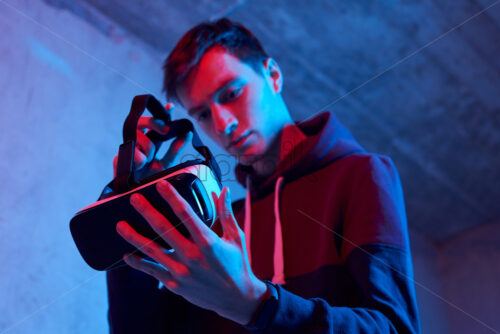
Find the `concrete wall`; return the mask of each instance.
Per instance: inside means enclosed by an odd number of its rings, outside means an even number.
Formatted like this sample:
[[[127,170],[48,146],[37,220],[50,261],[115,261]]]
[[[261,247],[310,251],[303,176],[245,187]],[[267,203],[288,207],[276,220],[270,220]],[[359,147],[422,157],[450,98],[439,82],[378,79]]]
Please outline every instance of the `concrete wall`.
[[[468,333],[487,334],[500,332],[500,320],[499,316],[500,298],[500,223],[491,223],[466,232],[440,246],[440,276],[444,289],[444,294],[450,303],[447,307],[447,315],[452,333]]]
[[[10,1],[0,3],[0,87],[1,101],[0,124],[0,173],[1,185],[0,210],[1,262],[0,289],[0,333],[103,333],[107,332],[105,282],[103,273],[92,271],[81,259],[69,233],[69,220],[76,211],[93,202],[112,175],[111,162],[121,138],[120,126],[128,110],[132,96],[149,91],[159,94],[160,86],[159,56],[151,53],[139,43],[123,34],[115,27],[107,35],[65,11],[55,9],[39,1]]]
[[[498,316],[498,310],[500,306],[500,266],[500,223],[491,223],[466,232],[453,239],[438,245],[434,244],[415,230],[410,230],[410,235],[415,275],[415,286],[422,327],[422,333],[476,333],[487,334],[500,332],[500,320]]]
[[[433,244],[420,233],[410,229],[410,235],[415,273],[415,286],[421,319],[422,327],[422,333],[476,333],[487,334],[500,332],[500,320],[498,316],[498,310],[500,306],[500,266],[500,223],[491,223],[466,232],[453,239],[438,245]]]
[[[414,269],[414,280],[421,323],[422,333],[450,333],[447,318],[447,311],[446,304],[442,302],[443,290],[442,282],[439,278],[439,272],[438,251],[434,244],[429,241],[425,236],[411,229],[410,232],[410,240]]]
[[[147,46],[125,34],[113,24],[89,9],[82,7],[82,17],[78,17],[65,10],[55,8],[39,1],[9,1],[0,3],[0,94],[1,98],[0,125],[0,177],[1,190],[0,203],[0,333],[107,333],[105,279],[104,273],[91,270],[80,257],[69,232],[69,220],[78,210],[95,201],[102,188],[112,177],[112,160],[121,141],[121,126],[129,110],[132,97],[139,94],[150,93],[160,97],[163,56],[151,51]],[[241,189],[235,189],[233,196],[242,196]],[[91,25],[84,18],[93,20]]]
[[[111,161],[121,140],[121,125],[134,95],[150,92],[160,97],[162,56],[123,32],[113,24],[88,8],[82,6],[79,17],[41,2],[25,1],[0,2],[0,92],[1,100],[0,123],[0,177],[1,184],[0,209],[0,333],[107,333],[105,283],[104,274],[89,269],[79,255],[70,236],[68,223],[74,213],[95,200],[102,187],[112,176]],[[451,307],[443,299],[448,300],[498,330],[500,325],[494,317],[500,296],[498,263],[500,252],[498,244],[500,227],[496,224],[437,248],[417,232],[411,232],[415,271],[415,282],[424,333],[488,333],[487,328]],[[231,185],[234,198],[243,196],[242,188],[236,186],[230,170],[235,163],[229,158],[223,168],[226,184]],[[223,154],[216,149],[215,154]]]

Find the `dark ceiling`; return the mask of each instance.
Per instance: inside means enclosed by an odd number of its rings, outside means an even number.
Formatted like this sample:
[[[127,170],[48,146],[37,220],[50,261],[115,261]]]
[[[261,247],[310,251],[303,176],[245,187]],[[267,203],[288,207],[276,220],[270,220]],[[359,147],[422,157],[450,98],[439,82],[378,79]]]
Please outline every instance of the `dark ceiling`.
[[[285,75],[284,97],[294,118],[299,121],[325,109],[334,111],[367,150],[391,156],[399,170],[404,188],[409,225],[437,242],[444,241],[468,229],[500,219],[500,60],[500,0],[414,1],[272,1],[266,0],[242,1],[193,1],[151,1],[45,0],[53,5],[68,9],[93,24],[98,24],[84,8],[96,10],[164,55],[168,53],[182,33],[200,21],[226,16],[244,24],[256,34],[270,55],[277,59]]]

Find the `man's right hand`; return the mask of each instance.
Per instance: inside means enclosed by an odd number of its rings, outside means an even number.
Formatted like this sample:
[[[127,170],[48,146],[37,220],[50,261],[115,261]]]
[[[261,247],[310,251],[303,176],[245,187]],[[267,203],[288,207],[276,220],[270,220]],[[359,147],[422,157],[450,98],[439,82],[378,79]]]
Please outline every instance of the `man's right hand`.
[[[187,136],[178,137],[174,139],[166,153],[161,159],[154,156],[156,149],[154,144],[146,135],[147,132],[153,130],[163,135],[168,133],[168,125],[166,125],[160,120],[150,117],[141,117],[138,122],[137,138],[134,156],[135,175],[139,180],[150,175],[154,174],[171,166],[180,153],[186,146],[192,138],[192,134],[190,131]],[[113,160],[113,167],[114,171],[113,176],[116,177],[118,155],[116,155]],[[172,103],[168,103],[165,108],[170,112],[173,110],[174,106]]]

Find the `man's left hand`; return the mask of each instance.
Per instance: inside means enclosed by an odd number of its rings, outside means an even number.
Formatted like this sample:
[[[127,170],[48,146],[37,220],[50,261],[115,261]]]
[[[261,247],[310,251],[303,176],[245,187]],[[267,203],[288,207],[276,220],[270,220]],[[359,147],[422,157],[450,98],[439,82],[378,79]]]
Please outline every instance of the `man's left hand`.
[[[233,215],[229,193],[229,188],[225,187],[218,198],[213,192],[212,194],[223,231],[223,237],[219,236],[202,222],[190,206],[167,181],[160,181],[157,185],[158,192],[169,204],[176,215],[187,228],[191,236],[186,238],[140,194],[131,195],[131,204],[145,219],[161,238],[167,242],[175,251],[169,251],[154,241],[139,234],[125,221],[118,222],[117,231],[127,241],[156,261],[149,261],[133,254],[124,255],[124,261],[130,266],[154,277],[160,281],[171,291],[182,296],[191,303],[216,312],[220,315],[243,325],[247,325],[256,310],[266,290],[266,285],[253,274],[248,259],[244,234]]]

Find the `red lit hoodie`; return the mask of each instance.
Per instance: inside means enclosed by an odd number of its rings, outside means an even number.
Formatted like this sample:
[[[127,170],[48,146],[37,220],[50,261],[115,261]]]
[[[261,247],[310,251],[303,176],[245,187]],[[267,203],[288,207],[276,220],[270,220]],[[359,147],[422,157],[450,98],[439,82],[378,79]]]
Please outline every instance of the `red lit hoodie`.
[[[413,272],[402,189],[397,171],[389,157],[365,152],[345,127],[341,125],[333,114],[326,112],[298,124],[291,130],[297,133],[293,140],[286,143],[287,154],[283,155],[274,173],[266,179],[260,179],[253,174],[251,168],[238,165],[236,171],[237,180],[248,188],[246,199],[233,203],[236,219],[244,231],[252,270],[258,278],[274,282],[277,289],[278,302],[255,317],[262,328],[253,332],[270,333],[420,333],[419,319],[413,282]],[[157,290],[157,280],[126,266],[107,273],[109,308],[108,317],[112,333],[250,333],[250,329],[191,304],[165,289]],[[218,223],[213,229],[220,232]]]

